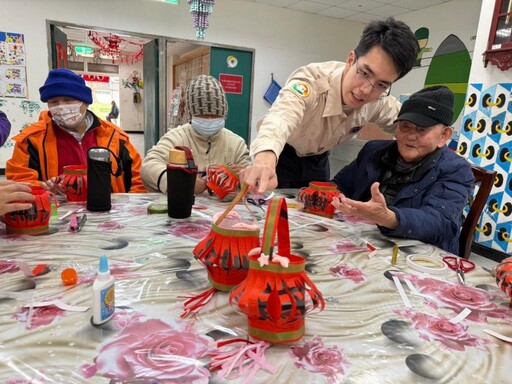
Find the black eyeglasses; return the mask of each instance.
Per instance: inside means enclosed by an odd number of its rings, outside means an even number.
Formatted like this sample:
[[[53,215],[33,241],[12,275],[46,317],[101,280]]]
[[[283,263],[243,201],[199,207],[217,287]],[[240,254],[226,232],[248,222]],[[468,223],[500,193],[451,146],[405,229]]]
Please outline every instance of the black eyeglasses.
[[[359,67],[356,58],[355,62],[356,69],[356,77],[361,81],[366,81],[371,88],[372,92],[380,94],[383,96],[387,96],[390,94],[391,86],[390,84],[379,82],[375,85],[370,79],[370,74],[364,70]]]

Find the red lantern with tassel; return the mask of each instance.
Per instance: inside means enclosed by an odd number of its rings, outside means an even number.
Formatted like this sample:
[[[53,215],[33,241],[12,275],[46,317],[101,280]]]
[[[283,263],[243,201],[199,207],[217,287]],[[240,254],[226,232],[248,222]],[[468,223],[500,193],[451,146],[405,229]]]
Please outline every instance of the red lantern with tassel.
[[[53,194],[42,187],[38,186],[31,186],[32,193],[36,199],[30,203],[32,203],[32,208],[26,210],[10,212],[5,214],[4,218],[6,225],[7,233],[26,234],[40,234],[48,232],[50,215],[52,210],[51,205]]]
[[[503,260],[493,268],[492,273],[496,280],[497,285],[512,299],[512,256]],[[512,302],[511,300],[510,306],[512,306]]]
[[[218,198],[222,200],[229,194],[236,193],[239,186],[239,179],[237,175],[230,167],[226,166],[221,166],[217,168],[209,168],[207,180],[206,185]]]
[[[185,317],[192,312],[196,312],[207,303],[216,291],[223,291],[227,292],[246,278],[249,264],[248,259],[248,254],[251,249],[259,246],[259,238],[260,230],[255,218],[253,223],[241,217],[236,213],[231,212],[235,205],[243,199],[248,192],[249,186],[245,185],[235,197],[226,210],[218,218],[214,218],[214,223],[209,234],[197,244],[193,251],[195,258],[207,269],[209,278],[212,288],[196,296],[188,298],[184,304],[185,310],[181,317]]]
[[[333,197],[340,197],[340,192],[337,188],[336,184],[328,182],[317,182],[310,182],[308,187],[303,188],[299,191],[298,198],[304,205],[304,208],[306,212],[330,218],[334,217],[335,207],[331,204]]]
[[[60,185],[66,193],[67,199],[70,202],[83,202],[87,201],[87,165],[70,165],[63,167],[63,174],[62,181]]]
[[[252,250],[249,255],[249,270],[247,278],[230,292],[230,303],[237,305],[248,317],[248,333],[253,338],[275,343],[293,342],[301,338],[305,331],[305,316],[307,312],[318,307],[323,310],[325,304],[322,295],[305,273],[305,260],[301,257],[290,253],[290,244],[286,200],[282,198],[273,198],[268,208],[263,239],[263,247]],[[273,252],[276,233],[277,235],[278,253]]]

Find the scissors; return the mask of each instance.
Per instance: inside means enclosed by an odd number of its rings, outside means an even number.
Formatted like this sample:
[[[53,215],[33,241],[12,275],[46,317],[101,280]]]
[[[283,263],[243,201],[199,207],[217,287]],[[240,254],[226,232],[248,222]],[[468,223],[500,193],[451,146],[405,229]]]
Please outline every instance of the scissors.
[[[475,269],[475,263],[466,259],[454,256],[446,256],[442,259],[448,266],[452,270],[456,271],[458,280],[460,284],[465,285],[465,273],[471,271]]]

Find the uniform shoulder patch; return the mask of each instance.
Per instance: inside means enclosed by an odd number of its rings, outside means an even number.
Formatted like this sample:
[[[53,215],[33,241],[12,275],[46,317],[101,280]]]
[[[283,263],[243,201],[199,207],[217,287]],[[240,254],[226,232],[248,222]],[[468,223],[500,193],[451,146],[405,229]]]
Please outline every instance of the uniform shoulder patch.
[[[309,96],[311,92],[310,86],[306,83],[301,81],[298,81],[291,84],[291,90],[296,93],[300,96],[305,98]]]

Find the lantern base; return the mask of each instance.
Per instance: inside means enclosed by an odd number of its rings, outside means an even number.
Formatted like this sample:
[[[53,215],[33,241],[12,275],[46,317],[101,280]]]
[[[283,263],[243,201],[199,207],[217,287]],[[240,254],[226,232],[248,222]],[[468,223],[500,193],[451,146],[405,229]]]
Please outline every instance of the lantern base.
[[[49,227],[48,225],[44,225],[42,226],[34,227],[20,228],[6,227],[6,230],[7,234],[19,234],[36,235],[45,234],[49,232]]]
[[[255,339],[267,341],[273,343],[285,343],[294,342],[298,340],[303,337],[305,331],[304,322],[297,330],[291,330],[287,329],[286,331],[280,332],[276,330],[263,330],[258,326],[261,325],[261,321],[249,319],[248,334]]]

